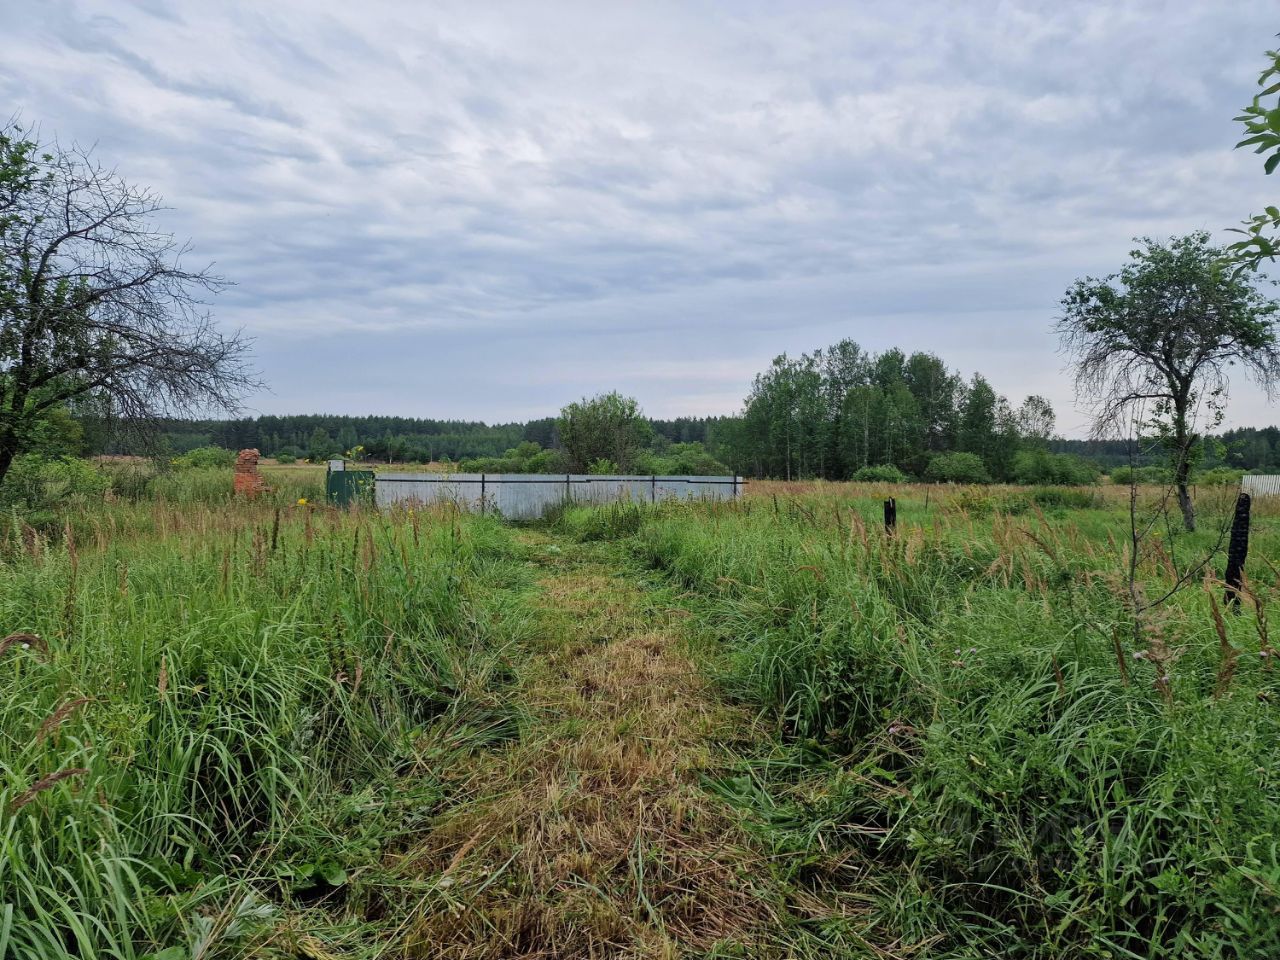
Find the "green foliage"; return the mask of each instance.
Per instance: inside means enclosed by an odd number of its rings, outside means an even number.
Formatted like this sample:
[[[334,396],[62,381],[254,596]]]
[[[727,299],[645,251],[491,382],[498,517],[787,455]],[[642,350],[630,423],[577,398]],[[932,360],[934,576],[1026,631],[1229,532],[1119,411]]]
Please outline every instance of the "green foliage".
[[[186,468],[230,467],[236,462],[237,452],[215,446],[206,446],[191,450],[184,454],[172,460],[172,464],[177,467]]]
[[[589,472],[591,464],[607,460],[614,465],[611,472],[628,473],[632,471],[638,454],[653,436],[652,427],[642,414],[636,400],[612,392],[565,405],[557,422],[559,438],[564,450],[569,472]]]
[[[731,459],[761,477],[846,479],[867,467],[885,463],[914,476],[923,473],[931,456],[961,450],[979,455],[998,479],[1009,479],[1014,455],[1022,444],[1043,444],[1053,428],[1053,411],[1042,397],[1030,397],[1017,411],[979,375],[967,384],[935,355],[894,349],[878,355],[867,353],[847,339],[827,349],[793,359],[785,355],[776,358],[769,369],[756,377],[747,400],[740,433],[730,442]]]
[[[33,453],[16,458],[0,490],[0,509],[11,516],[15,515],[31,526],[45,528],[56,526],[61,511],[101,502],[110,485],[109,476],[85,461],[72,458],[48,458]]]
[[[1280,51],[1266,51],[1268,65],[1259,75],[1258,84],[1262,89],[1235,120],[1243,125],[1246,136],[1236,144],[1236,148],[1253,147],[1256,154],[1265,156],[1263,167],[1265,174],[1271,175],[1280,163]],[[1280,250],[1280,242],[1276,235],[1280,230],[1280,206],[1266,206],[1264,213],[1255,215],[1243,222],[1243,229],[1234,228],[1232,232],[1243,234],[1245,238],[1232,244],[1227,248],[1238,264],[1245,269],[1257,269],[1264,260],[1273,261]]]
[[[291,465],[297,462],[297,458],[293,453],[287,452],[280,452],[276,454],[275,458],[278,463],[282,465]]]
[[[1078,280],[1066,293],[1058,328],[1064,349],[1075,356],[1077,384],[1096,407],[1099,426],[1144,432],[1158,438],[1168,455],[1187,531],[1195,530],[1194,509],[1187,490],[1190,474],[1203,450],[1197,411],[1205,410],[1214,428],[1222,421],[1230,368],[1242,372],[1268,387],[1280,377],[1280,345],[1274,328],[1280,303],[1263,295],[1250,275],[1223,269],[1224,251],[1211,245],[1208,233],[1201,231],[1163,243],[1144,238],[1118,275]]]
[[[1057,488],[1034,491],[1035,502],[1074,509],[1071,522],[1046,520],[1041,512],[984,521],[944,508],[917,527],[924,505],[903,493],[897,537],[880,536],[872,502],[853,525],[819,495],[763,507],[761,501],[703,507],[667,506],[648,514],[633,542],[639,555],[691,596],[698,623],[724,653],[723,675],[730,693],[760,707],[780,731],[780,743],[714,781],[718,793],[741,808],[773,862],[798,888],[796,899],[830,888],[832,872],[856,862],[859,911],[851,932],[862,943],[892,943],[905,956],[1220,958],[1275,955],[1280,948],[1275,880],[1280,877],[1280,775],[1273,761],[1280,720],[1273,707],[1280,684],[1252,611],[1226,621],[1219,641],[1207,594],[1193,589],[1181,594],[1147,637],[1151,647],[1115,649],[1108,625],[1126,623],[1125,593],[1107,586],[1118,561],[1107,533],[1125,529],[1124,499],[1103,515],[1099,490]],[[1140,567],[1141,583],[1153,597],[1170,586],[1164,562],[1149,556]],[[1254,572],[1260,590],[1274,591],[1273,577],[1261,563]],[[1155,681],[1171,673],[1167,699]]]
[[[731,475],[733,470],[710,454],[701,442],[669,444],[661,454],[644,452],[639,455],[634,470],[640,474],[675,476],[722,476]]]
[[[592,475],[606,476],[619,474],[621,471],[618,465],[613,461],[606,458],[600,458],[590,462],[586,468],[586,473]]]
[[[1030,485],[1084,485],[1096,482],[1099,472],[1094,465],[1078,457],[1068,454],[1053,454],[1042,448],[1020,450],[1014,457],[1012,475],[1016,483]]]
[[[1173,477],[1172,472],[1168,467],[1151,465],[1138,467],[1123,466],[1113,469],[1110,474],[1110,479],[1113,484],[1122,485],[1131,485],[1132,483],[1166,485],[1172,482]]]
[[[862,467],[854,473],[851,479],[856,482],[870,482],[893,483],[898,484],[908,482],[908,477],[899,469],[891,464]]]
[[[1225,467],[1217,467],[1197,474],[1194,478],[1195,483],[1209,486],[1239,486],[1243,476],[1242,470]]]
[[[968,452],[956,452],[938,455],[930,460],[925,472],[925,479],[932,482],[975,484],[991,483],[991,478],[982,460],[978,455]]]
[[[513,448],[506,450],[502,457],[473,458],[462,461],[459,465],[460,472],[483,473],[563,473],[563,458],[559,451],[542,449],[538,442],[526,441]]]
[[[511,591],[522,575],[507,533],[489,517],[430,519],[252,507],[173,507],[148,503],[118,506],[67,520],[79,542],[34,537],[17,524],[0,531],[0,636],[23,630],[38,639],[3,645],[0,696],[5,736],[0,746],[0,803],[8,824],[0,843],[0,937],[9,956],[33,959],[274,956],[279,924],[287,913],[307,918],[297,927],[314,932],[325,923],[327,899],[335,928],[350,927],[342,904],[377,905],[371,938],[389,937],[424,900],[417,878],[395,877],[390,865],[408,837],[438,810],[457,758],[517,734],[518,718],[500,693],[510,680],[510,647],[528,628]]]

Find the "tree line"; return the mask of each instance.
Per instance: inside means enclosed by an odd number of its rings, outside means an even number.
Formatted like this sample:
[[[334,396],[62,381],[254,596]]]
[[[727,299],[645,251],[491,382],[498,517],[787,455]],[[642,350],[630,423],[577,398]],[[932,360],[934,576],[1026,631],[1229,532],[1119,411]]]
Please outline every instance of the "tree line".
[[[940,456],[945,467],[978,465],[992,479],[1005,480],[1014,478],[1019,452],[1043,448],[1053,434],[1055,419],[1051,405],[1043,397],[1029,396],[1015,407],[979,373],[966,380],[935,354],[892,349],[876,355],[847,338],[830,347],[795,357],[782,355],[756,377],[731,446],[730,461],[751,475],[796,479],[813,478],[848,479],[876,467],[891,467],[907,475],[925,477]]]

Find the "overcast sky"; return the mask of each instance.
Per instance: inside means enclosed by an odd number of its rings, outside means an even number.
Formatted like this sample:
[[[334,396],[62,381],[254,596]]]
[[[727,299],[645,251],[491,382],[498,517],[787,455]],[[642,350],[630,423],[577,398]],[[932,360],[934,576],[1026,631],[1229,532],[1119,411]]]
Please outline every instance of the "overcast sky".
[[[1280,22],[1276,2],[773,2],[518,3],[254,2],[0,0],[0,115],[16,112],[48,137],[95,145],[100,158],[166,197],[166,226],[193,240],[195,256],[237,284],[211,305],[217,319],[256,338],[256,365],[272,389],[248,399],[252,411],[398,414],[502,421],[549,415],[570,399],[613,388],[635,395],[652,416],[736,412],[755,374],[780,352],[800,353],[849,336],[871,349],[931,350],[967,375],[978,369],[1015,402],[1035,391],[1053,399],[1064,434],[1083,429],[1050,327],[1063,291],[1075,277],[1118,270],[1135,236],[1223,229],[1280,198],[1280,178],[1266,178],[1255,156],[1230,150],[1240,133],[1231,119],[1248,100]],[[1280,417],[1243,383],[1235,389],[1229,422],[1262,425]]]

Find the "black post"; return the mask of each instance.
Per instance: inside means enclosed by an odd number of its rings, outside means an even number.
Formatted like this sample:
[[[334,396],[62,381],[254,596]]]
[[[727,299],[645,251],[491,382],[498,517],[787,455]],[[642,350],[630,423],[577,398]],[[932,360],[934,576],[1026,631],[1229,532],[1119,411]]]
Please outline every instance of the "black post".
[[[1231,531],[1227,557],[1227,565],[1224,579],[1226,583],[1225,600],[1226,605],[1238,610],[1240,605],[1239,592],[1242,588],[1244,568],[1248,550],[1251,498],[1249,494],[1241,492],[1238,497]]]
[[[651,475],[651,504],[656,502],[656,475]]]
[[[486,505],[485,501],[486,497],[486,483],[485,474],[481,473],[481,498],[480,496],[481,511],[483,516],[486,510]]]
[[[886,533],[893,534],[896,529],[896,498],[890,498],[884,501],[884,525]]]

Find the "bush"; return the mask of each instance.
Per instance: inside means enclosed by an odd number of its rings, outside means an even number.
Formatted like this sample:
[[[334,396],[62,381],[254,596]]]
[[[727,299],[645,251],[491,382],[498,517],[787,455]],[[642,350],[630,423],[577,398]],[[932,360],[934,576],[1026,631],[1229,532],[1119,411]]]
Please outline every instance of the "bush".
[[[1119,485],[1128,485],[1135,482],[1139,484],[1167,484],[1173,481],[1171,472],[1167,467],[1155,466],[1134,467],[1122,466],[1112,470],[1110,474],[1111,483]]]
[[[285,465],[291,465],[297,462],[297,458],[293,453],[282,452],[277,454],[275,458],[278,464]]]
[[[675,476],[724,476],[733,473],[730,468],[710,454],[701,442],[671,444],[661,455],[651,452],[642,453],[637,459],[635,470],[640,474]]]
[[[1068,454],[1055,454],[1038,449],[1020,451],[1015,457],[1013,467],[1013,480],[1019,484],[1073,486],[1090,484],[1096,481],[1098,474],[1096,466],[1076,456]]]
[[[18,513],[33,527],[56,527],[59,508],[99,501],[110,487],[109,476],[88,462],[73,458],[53,459],[29,453],[15,460],[0,490],[0,508]]]
[[[592,461],[588,464],[586,472],[591,475],[618,475],[619,469],[615,462],[606,458],[599,458]]]
[[[1237,486],[1242,482],[1243,470],[1220,466],[1204,472],[1194,477],[1194,483],[1210,486]]]
[[[1093,508],[1100,505],[1094,491],[1059,487],[1040,487],[1032,492],[1031,499],[1042,508],[1083,509]]]
[[[537,442],[525,441],[515,448],[508,449],[501,457],[480,457],[467,459],[458,464],[461,472],[478,473],[556,473],[563,472],[563,457],[560,451],[543,449]]]
[[[856,482],[904,483],[909,480],[906,474],[897,467],[891,464],[862,467],[854,473],[851,479]]]
[[[207,446],[194,449],[176,458],[172,462],[175,467],[189,468],[229,467],[235,464],[237,454],[230,450],[215,446]]]
[[[936,455],[929,463],[925,473],[925,479],[934,482],[981,484],[991,483],[991,478],[981,458],[975,454],[966,451]]]

